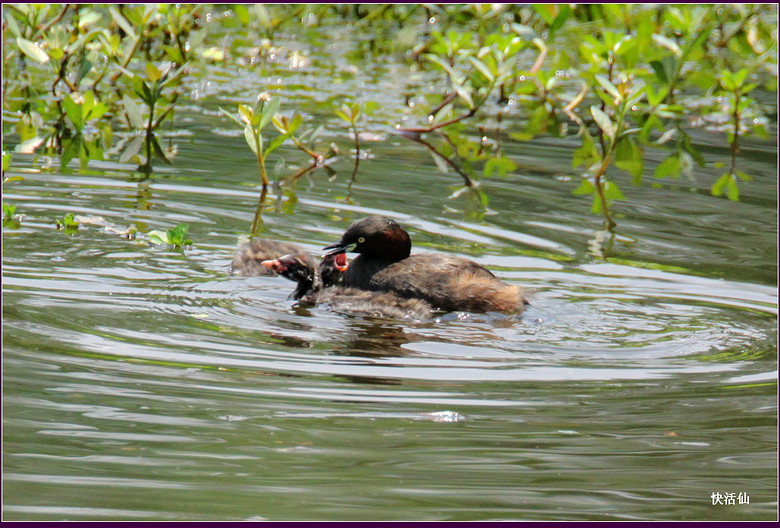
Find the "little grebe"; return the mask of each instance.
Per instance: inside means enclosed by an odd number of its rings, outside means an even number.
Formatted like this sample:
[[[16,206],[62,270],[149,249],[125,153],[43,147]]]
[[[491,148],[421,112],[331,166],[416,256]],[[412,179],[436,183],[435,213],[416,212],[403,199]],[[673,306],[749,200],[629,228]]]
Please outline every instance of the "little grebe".
[[[330,288],[324,272],[329,273],[333,276],[346,265],[346,256],[342,253],[333,255],[326,255],[317,270],[312,261],[307,255],[286,255],[277,259],[264,261],[262,265],[272,270],[276,273],[297,283],[297,286],[291,297],[305,304],[313,304],[326,303],[335,311],[364,316],[405,319],[424,319],[429,317],[435,312],[429,303],[419,299],[409,299],[401,297],[392,292],[378,292],[352,288],[335,287]]]
[[[300,254],[304,253],[303,249],[295,244],[265,239],[258,239],[253,240],[248,243],[243,245],[237,250],[232,262],[229,270],[232,275],[251,276],[274,275],[274,271],[262,265],[262,261],[273,259],[289,254]]]
[[[424,300],[435,308],[447,311],[456,311],[520,313],[527,302],[521,287],[503,283],[484,267],[468,259],[449,255],[429,253],[410,255],[411,241],[407,232],[392,219],[378,216],[370,216],[354,222],[344,233],[339,243],[323,248],[332,250],[329,255],[351,251],[361,254],[349,264],[343,279],[343,286],[375,291],[393,292],[405,298]]]

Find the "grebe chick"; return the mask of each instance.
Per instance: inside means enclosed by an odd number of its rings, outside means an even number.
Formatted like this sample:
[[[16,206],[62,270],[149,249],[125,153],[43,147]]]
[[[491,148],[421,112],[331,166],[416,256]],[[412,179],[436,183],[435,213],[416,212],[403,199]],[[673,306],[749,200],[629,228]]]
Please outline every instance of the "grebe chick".
[[[255,238],[249,242],[239,247],[235,254],[229,270],[230,274],[242,276],[268,276],[275,275],[274,271],[262,265],[263,260],[275,259],[288,254],[301,254],[305,251],[296,244],[259,238]]]
[[[409,299],[401,297],[392,292],[377,292],[352,288],[334,287],[330,288],[323,280],[323,269],[327,271],[330,267],[341,268],[346,264],[346,256],[343,253],[324,257],[319,269],[315,268],[311,259],[306,255],[286,255],[277,259],[265,261],[262,264],[282,276],[297,283],[297,286],[291,297],[306,305],[327,304],[335,311],[345,313],[372,317],[419,320],[431,317],[435,311],[428,302],[418,299]]]

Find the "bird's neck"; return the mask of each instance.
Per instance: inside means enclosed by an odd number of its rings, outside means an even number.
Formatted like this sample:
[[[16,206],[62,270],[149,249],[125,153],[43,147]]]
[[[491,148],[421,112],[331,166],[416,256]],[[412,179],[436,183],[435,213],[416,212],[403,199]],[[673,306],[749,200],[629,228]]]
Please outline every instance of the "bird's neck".
[[[315,270],[313,274],[299,280],[296,288],[292,295],[293,299],[298,300],[312,293],[316,293],[322,289],[322,281],[318,272]]]

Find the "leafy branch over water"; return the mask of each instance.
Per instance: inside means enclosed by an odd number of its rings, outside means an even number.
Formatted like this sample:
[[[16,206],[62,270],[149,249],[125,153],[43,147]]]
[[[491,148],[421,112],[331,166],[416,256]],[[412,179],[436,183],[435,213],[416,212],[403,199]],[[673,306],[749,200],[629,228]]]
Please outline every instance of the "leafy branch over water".
[[[424,81],[397,82],[398,94],[385,94],[381,106],[370,100],[370,92],[352,100],[327,103],[350,127],[328,131],[356,153],[348,185],[351,189],[363,165],[358,122],[372,105],[378,109],[361,127],[391,126],[402,116],[397,132],[429,149],[440,168],[463,179],[465,190],[478,190],[480,179],[511,174],[518,168],[504,147],[547,136],[574,138],[581,144],[572,153],[572,168],[582,171],[574,193],[592,197],[592,212],[603,215],[609,230],[615,225],[614,203],[626,200],[623,172],[638,186],[646,176],[645,151],[658,148],[669,152],[651,176],[662,179],[693,175],[695,167],[715,168],[689,136],[696,127],[722,133],[731,159],[726,171],[710,186],[713,195],[738,200],[740,184],[753,178],[740,167],[740,146],[748,136],[768,137],[769,117],[777,112],[752,93],[777,91],[777,10],[767,5],[574,5],[566,4],[282,5],[246,6],[170,5],[6,4],[3,8],[4,69],[3,90],[4,129],[19,152],[57,155],[63,171],[77,158],[84,169],[89,160],[117,159],[136,162],[141,173],[150,176],[153,160],[175,162],[174,140],[163,141],[165,123],[175,132],[176,110],[182,106],[190,74],[216,64],[228,69],[239,63],[265,72],[274,67],[273,58],[287,53],[291,68],[306,63],[306,56],[285,48],[279,36],[286,31],[306,39],[305,27],[320,27],[327,31],[352,23],[372,37],[355,42],[346,59],[379,63],[393,57]],[[264,190],[270,182],[268,161],[283,158],[278,147],[289,142],[312,162],[279,180],[284,185],[320,167],[335,175],[329,164],[338,155],[339,147],[321,148],[314,143],[322,128],[288,92],[269,87],[270,97],[252,100],[257,92],[241,94],[236,113],[222,111],[240,126],[256,160]],[[272,123],[280,134],[270,138],[266,124]],[[282,105],[296,110],[293,116],[278,112]],[[241,47],[242,35],[255,47]],[[389,104],[390,96],[398,96],[399,105]],[[257,44],[256,31],[266,37]],[[483,206],[488,196],[479,190]]]

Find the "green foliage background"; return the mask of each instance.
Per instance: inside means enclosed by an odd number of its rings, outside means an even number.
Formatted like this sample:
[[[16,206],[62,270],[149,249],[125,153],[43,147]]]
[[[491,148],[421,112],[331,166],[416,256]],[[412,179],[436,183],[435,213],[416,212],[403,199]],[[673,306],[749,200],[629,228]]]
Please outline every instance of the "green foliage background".
[[[750,135],[768,139],[777,114],[775,98],[756,98],[753,93],[773,94],[777,88],[777,6],[768,4],[667,5],[476,4],[312,5],[187,5],[4,4],[3,13],[3,131],[16,152],[57,155],[64,169],[72,160],[109,159],[138,163],[139,172],[151,174],[154,160],[174,163],[175,146],[164,147],[159,138],[164,124],[174,130],[187,76],[214,63],[228,66],[246,58],[247,50],[237,45],[216,45],[218,35],[239,33],[252,43],[250,64],[259,69],[283,48],[277,41],[282,34],[306,39],[307,28],[349,24],[368,38],[357,40],[347,59],[357,62],[395,59],[411,71],[432,72],[447,83],[445,92],[411,94],[425,102],[412,108],[397,101],[409,118],[399,133],[430,148],[443,167],[461,175],[465,189],[487,199],[479,189],[479,178],[508,175],[517,167],[500,145],[482,142],[485,123],[500,124],[507,104],[522,117],[503,126],[511,141],[528,142],[545,135],[578,137],[581,144],[572,154],[572,167],[581,172],[581,182],[574,192],[591,198],[593,213],[602,214],[611,229],[610,205],[626,198],[615,174],[626,173],[637,186],[646,174],[643,153],[652,147],[668,151],[652,176],[673,179],[692,172],[694,166],[713,165],[694,147],[689,131],[699,127],[720,133],[732,159],[711,187],[712,195],[739,200],[739,185],[753,177],[739,168],[740,140]],[[304,112],[288,118],[277,113],[286,93],[259,94],[255,104],[222,111],[244,129],[247,142],[257,160],[262,184],[269,185],[265,161],[280,144],[292,143],[320,167],[338,152],[317,147],[318,129]],[[356,148],[354,181],[360,157],[359,128],[369,123],[391,125],[387,103],[348,101],[331,109],[349,125],[339,133]],[[3,146],[4,171],[12,147]]]

